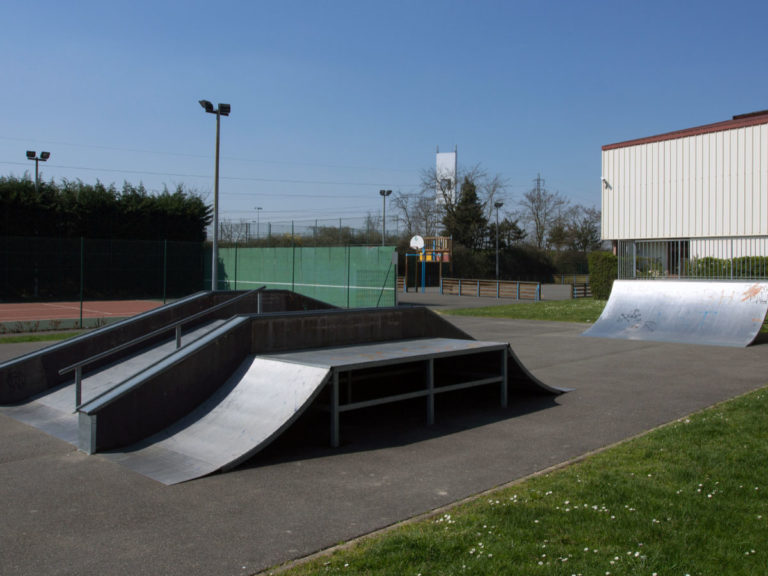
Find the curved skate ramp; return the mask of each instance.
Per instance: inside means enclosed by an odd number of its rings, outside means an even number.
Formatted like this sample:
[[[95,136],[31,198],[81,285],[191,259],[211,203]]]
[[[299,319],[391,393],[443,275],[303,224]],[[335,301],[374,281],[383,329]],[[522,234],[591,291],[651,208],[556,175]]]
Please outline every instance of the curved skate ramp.
[[[633,280],[616,280],[609,299],[599,319],[583,335],[592,337],[669,342],[738,347],[746,347],[753,341],[760,329],[768,311],[768,282]]]
[[[260,357],[248,357],[221,388],[198,408],[162,432],[124,450],[101,453],[107,458],[167,485],[179,483],[209,474],[223,468],[231,468],[250,457],[293,423],[324,386],[330,374],[329,368],[288,363]]]

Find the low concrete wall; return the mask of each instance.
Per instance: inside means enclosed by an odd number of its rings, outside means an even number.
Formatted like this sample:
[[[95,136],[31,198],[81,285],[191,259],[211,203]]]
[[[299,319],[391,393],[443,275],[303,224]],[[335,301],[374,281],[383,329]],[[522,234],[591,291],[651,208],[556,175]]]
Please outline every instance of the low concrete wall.
[[[371,342],[429,337],[442,337],[464,339],[473,339],[469,335],[454,326],[427,308],[422,307],[390,308],[342,310],[294,315],[268,315],[251,318],[251,353],[256,354],[290,350],[347,345]]]
[[[201,293],[128,319],[73,338],[10,361],[0,364],[0,404],[9,404],[17,402],[73,379],[72,373],[60,377],[58,371],[71,364],[115,347],[156,329],[210,307],[213,300],[209,293]]]

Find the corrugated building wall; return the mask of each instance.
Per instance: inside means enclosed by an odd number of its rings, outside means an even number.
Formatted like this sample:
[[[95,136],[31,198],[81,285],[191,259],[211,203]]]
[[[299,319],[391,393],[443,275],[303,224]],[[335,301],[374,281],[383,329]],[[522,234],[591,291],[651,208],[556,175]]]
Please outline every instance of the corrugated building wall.
[[[768,235],[768,111],[735,117],[728,121],[605,146],[602,150],[602,237],[606,240],[633,240],[761,236]]]

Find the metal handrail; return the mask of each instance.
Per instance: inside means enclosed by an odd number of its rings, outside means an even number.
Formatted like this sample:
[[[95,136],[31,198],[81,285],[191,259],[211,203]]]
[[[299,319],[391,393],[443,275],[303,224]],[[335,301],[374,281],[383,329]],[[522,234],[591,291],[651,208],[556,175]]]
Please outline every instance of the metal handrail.
[[[189,323],[256,293],[263,291],[267,286],[263,286],[199,312],[183,319],[172,323],[146,334],[80,361],[59,370],[59,376],[75,371],[75,407],[81,406],[82,371],[83,367],[108,357],[116,353],[175,329],[176,345],[176,351],[181,347],[181,327]],[[257,310],[261,311],[260,297]]]

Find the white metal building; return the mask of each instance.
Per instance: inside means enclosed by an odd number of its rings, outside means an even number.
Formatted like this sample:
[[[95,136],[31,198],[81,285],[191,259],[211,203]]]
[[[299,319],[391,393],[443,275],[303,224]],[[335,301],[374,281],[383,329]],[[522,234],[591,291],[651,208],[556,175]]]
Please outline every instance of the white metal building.
[[[670,277],[767,278],[766,257],[768,253],[768,111],[734,116],[731,120],[603,146],[602,151],[602,238],[612,240],[620,261],[619,277]]]
[[[457,145],[454,152],[441,153],[437,147],[436,154],[435,191],[436,203],[442,207],[447,201],[451,204],[456,204],[458,200],[457,163]]]

